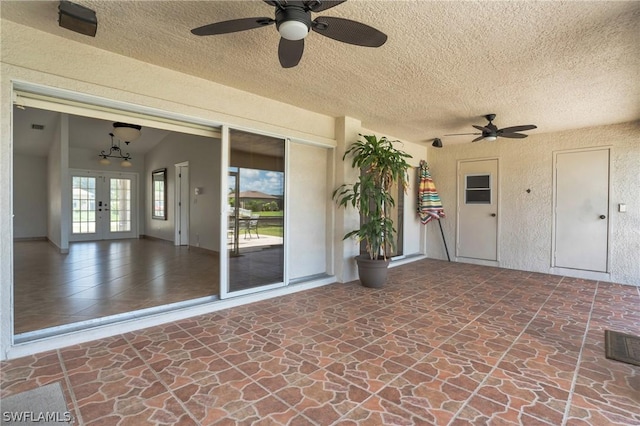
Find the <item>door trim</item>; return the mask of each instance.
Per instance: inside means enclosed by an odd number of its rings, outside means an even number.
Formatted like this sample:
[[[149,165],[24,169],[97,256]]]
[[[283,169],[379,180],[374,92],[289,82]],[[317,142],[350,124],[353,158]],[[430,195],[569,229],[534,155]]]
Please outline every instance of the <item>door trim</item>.
[[[175,178],[174,189],[174,245],[177,246],[183,245],[182,242],[183,239],[180,233],[182,231],[186,231],[187,239],[187,246],[191,244],[189,237],[190,210],[191,194],[189,193],[190,187],[190,178],[187,170],[187,188],[188,186],[187,192],[184,196],[181,191],[182,179],[179,175],[182,167],[189,168],[189,161],[174,164],[174,174]],[[186,230],[181,229],[182,214],[186,214],[187,218],[186,226]],[[180,204],[186,197],[186,203],[183,207]],[[199,246],[199,242],[197,242],[195,246]]]
[[[598,280],[609,280],[611,276],[611,231],[612,221],[608,219],[607,228],[607,257],[606,262],[608,271],[604,272],[592,271],[560,267],[556,266],[555,262],[556,244],[556,224],[557,220],[556,216],[557,202],[557,161],[558,155],[563,154],[577,153],[593,151],[608,151],[608,168],[607,172],[608,182],[608,194],[607,217],[611,219],[611,165],[612,145],[603,145],[603,146],[553,151],[552,176],[552,218],[550,264],[549,272],[553,274],[558,274],[580,278]]]

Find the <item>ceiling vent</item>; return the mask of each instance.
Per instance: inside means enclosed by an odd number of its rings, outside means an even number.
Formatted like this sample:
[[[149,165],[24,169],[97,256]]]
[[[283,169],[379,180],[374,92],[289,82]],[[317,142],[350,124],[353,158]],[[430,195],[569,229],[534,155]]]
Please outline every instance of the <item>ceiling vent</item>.
[[[36,130],[44,130],[45,126],[41,124],[31,124],[31,129]]]

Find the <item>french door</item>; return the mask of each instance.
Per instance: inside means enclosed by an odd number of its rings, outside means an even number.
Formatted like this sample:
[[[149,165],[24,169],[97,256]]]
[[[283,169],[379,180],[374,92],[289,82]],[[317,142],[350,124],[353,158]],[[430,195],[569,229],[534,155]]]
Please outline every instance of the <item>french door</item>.
[[[136,175],[129,173],[77,172],[71,171],[71,178],[71,229],[70,241],[82,241],[133,238],[137,237],[137,212]]]

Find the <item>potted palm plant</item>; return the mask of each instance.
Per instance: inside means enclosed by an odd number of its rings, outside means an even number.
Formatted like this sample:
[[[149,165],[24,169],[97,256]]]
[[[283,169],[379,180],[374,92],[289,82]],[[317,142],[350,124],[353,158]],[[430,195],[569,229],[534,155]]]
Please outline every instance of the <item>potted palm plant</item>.
[[[352,184],[341,184],[332,194],[333,199],[341,208],[351,206],[359,211],[361,218],[360,228],[348,232],[342,240],[354,237],[360,242],[364,241],[367,255],[356,256],[359,277],[362,284],[368,287],[380,287],[386,282],[389,259],[389,250],[395,250],[395,230],[393,221],[389,216],[389,209],[396,204],[390,189],[396,184],[406,190],[408,183],[408,170],[410,166],[406,160],[410,155],[396,148],[393,143],[385,137],[378,138],[374,135],[361,135],[361,139],[355,142],[348,148],[343,156],[343,161],[351,157],[352,167],[361,171],[358,180]]]

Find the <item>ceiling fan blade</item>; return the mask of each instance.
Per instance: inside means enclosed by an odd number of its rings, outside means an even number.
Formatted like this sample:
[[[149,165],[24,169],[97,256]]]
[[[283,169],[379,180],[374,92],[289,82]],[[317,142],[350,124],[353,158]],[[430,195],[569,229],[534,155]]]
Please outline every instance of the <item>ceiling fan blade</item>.
[[[283,68],[291,68],[297,66],[302,56],[304,49],[304,39],[293,41],[282,38],[280,40],[278,51],[278,55],[280,63]]]
[[[476,142],[484,139],[484,136],[480,136],[478,137],[473,140],[472,141],[472,142]]]
[[[386,42],[387,38],[385,34],[374,28],[362,23],[342,18],[335,17],[323,16],[315,19],[312,23],[312,30],[326,37],[342,42],[355,45],[367,47],[380,47]]]
[[[483,132],[490,133],[493,131],[490,128],[476,125],[472,125],[472,127],[477,128],[475,129],[479,130]]]
[[[507,138],[515,138],[519,139],[526,138],[528,135],[520,133],[498,133],[497,136]]]
[[[446,134],[443,136],[454,136],[471,135],[479,135],[482,133],[461,133],[459,134]]]
[[[532,130],[537,128],[537,126],[533,125],[519,125],[521,126],[516,126],[504,128],[499,130],[499,132],[507,133],[511,133],[525,131]]]
[[[276,22],[272,19],[267,17],[254,17],[252,18],[245,18],[214,23],[202,26],[191,30],[194,35],[203,36],[224,34],[253,29],[270,25]]]
[[[333,1],[325,0],[312,0],[307,2],[307,7],[313,12],[322,12],[329,9],[339,5],[345,2],[347,0],[337,0]]]

